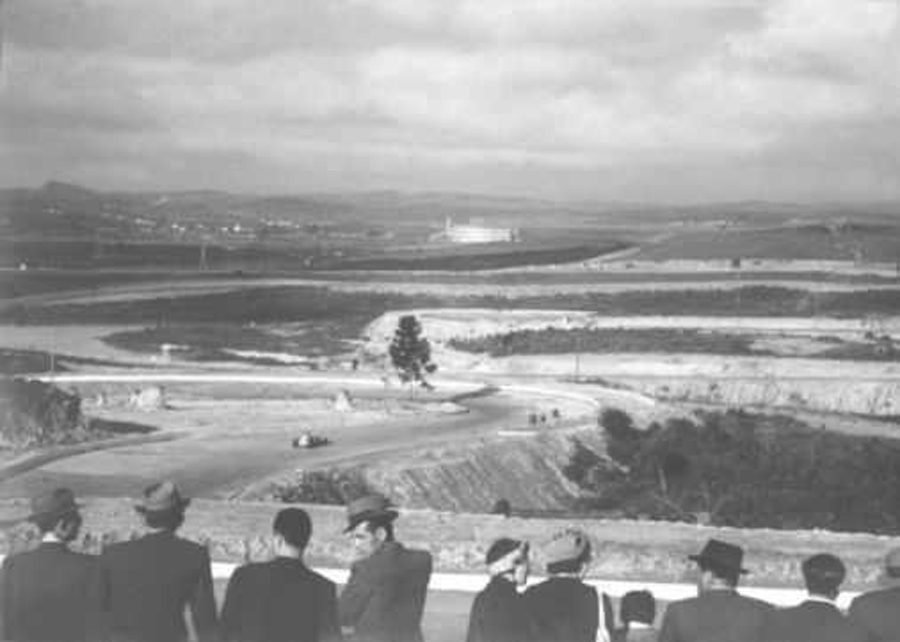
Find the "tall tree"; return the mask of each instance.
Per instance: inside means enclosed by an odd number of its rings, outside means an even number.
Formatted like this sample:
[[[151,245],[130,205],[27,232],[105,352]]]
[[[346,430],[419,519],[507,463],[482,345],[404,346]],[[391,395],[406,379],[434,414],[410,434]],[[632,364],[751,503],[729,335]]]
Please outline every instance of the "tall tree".
[[[427,388],[429,384],[424,376],[433,372],[438,368],[431,360],[431,347],[429,342],[422,334],[421,324],[414,315],[403,315],[400,319],[389,349],[392,364],[397,371],[400,378],[404,383],[419,383]]]

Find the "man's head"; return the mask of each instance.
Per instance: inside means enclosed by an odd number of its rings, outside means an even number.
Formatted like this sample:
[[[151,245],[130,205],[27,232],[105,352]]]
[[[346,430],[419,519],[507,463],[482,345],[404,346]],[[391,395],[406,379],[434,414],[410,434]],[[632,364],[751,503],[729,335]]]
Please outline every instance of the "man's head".
[[[656,605],[654,597],[652,593],[646,590],[630,591],[623,596],[620,605],[620,618],[623,623],[638,622],[644,624],[651,625],[654,623],[656,614]]]
[[[583,572],[592,558],[592,548],[588,536],[582,531],[575,529],[566,529],[554,535],[546,548],[545,553],[547,572],[552,575],[561,574],[579,574]]]
[[[529,543],[509,538],[500,538],[492,543],[485,556],[485,562],[491,577],[502,577],[520,586],[524,586],[527,581],[529,566]]]
[[[702,592],[710,589],[727,587],[732,588],[736,587],[741,575],[749,572],[742,567],[744,550],[739,546],[714,539],[709,539],[699,554],[689,556],[690,559],[696,562],[700,571],[698,579],[698,589]]]
[[[839,558],[830,554],[818,554],[804,560],[802,564],[802,572],[807,590],[810,595],[822,596],[832,599],[836,598],[841,584],[846,576],[846,568]]]
[[[298,508],[287,508],[278,512],[273,522],[273,534],[275,542],[275,547],[277,554],[288,554],[294,557],[302,554],[308,544],[312,531],[312,522],[306,511]]]
[[[73,541],[78,535],[82,522],[78,504],[76,503],[74,494],[69,488],[58,488],[50,492],[34,497],[31,503],[31,513],[27,519],[38,527],[42,535],[52,534],[58,539],[64,542]]]
[[[397,518],[398,512],[392,508],[388,499],[381,495],[371,494],[356,499],[348,503],[347,508],[348,525],[345,529],[345,533],[349,533],[358,558],[368,557],[376,551],[385,543],[394,539],[393,521]]]
[[[189,498],[182,497],[174,483],[170,481],[162,481],[148,486],[144,491],[142,501],[134,507],[143,517],[146,524],[149,528],[157,530],[175,531],[184,523],[185,511],[190,502]]]
[[[900,548],[894,548],[886,555],[884,564],[883,575],[883,582],[891,586],[900,584]]]

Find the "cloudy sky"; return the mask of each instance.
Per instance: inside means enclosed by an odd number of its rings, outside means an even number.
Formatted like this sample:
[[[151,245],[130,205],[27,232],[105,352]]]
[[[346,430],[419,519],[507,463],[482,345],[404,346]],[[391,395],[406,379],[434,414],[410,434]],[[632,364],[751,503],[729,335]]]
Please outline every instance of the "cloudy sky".
[[[36,185],[52,178],[112,189],[214,188],[263,192],[289,192],[379,189],[463,191],[573,199],[691,201],[730,199],[831,200],[900,199],[900,0],[1,0],[3,42],[0,88],[0,185]]]

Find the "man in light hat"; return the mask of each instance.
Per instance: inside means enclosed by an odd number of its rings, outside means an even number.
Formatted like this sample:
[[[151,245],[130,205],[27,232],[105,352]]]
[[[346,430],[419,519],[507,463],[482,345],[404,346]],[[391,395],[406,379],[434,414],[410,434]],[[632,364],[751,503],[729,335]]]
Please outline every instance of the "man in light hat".
[[[37,527],[41,534],[41,542],[36,549],[12,555],[4,560],[0,578],[0,590],[2,606],[2,627],[0,638],[12,642],[26,641],[59,642],[65,641],[80,642],[92,639],[91,617],[95,609],[89,597],[96,566],[96,557],[69,551],[69,544],[78,536],[82,520],[73,492],[67,488],[57,488],[51,492],[35,497],[31,503],[31,513],[27,519]]]
[[[352,639],[367,642],[422,642],[421,622],[427,590],[432,568],[432,558],[428,552],[408,549],[394,539],[393,523],[398,514],[384,497],[377,495],[368,495],[350,502],[347,507],[348,523],[344,533],[349,533],[356,553],[348,581],[339,599],[339,618],[341,625],[352,630]]]
[[[900,548],[895,548],[888,553],[885,560],[881,581],[883,588],[865,593],[854,599],[849,610],[849,616],[852,621],[866,631],[870,642],[897,641],[900,630]]]
[[[749,572],[742,567],[744,551],[740,546],[714,539],[709,539],[700,554],[688,556],[698,565],[698,596],[670,604],[666,610],[658,639],[661,642],[704,642],[712,640],[719,642],[754,642],[762,640],[773,612],[772,606],[762,601],[740,595],[736,590],[740,576]]]
[[[824,553],[815,555],[804,560],[801,568],[808,594],[807,599],[799,605],[775,611],[765,639],[772,642],[866,642],[868,638],[863,629],[850,622],[836,606],[835,601],[839,593],[839,588],[846,575],[846,568],[839,558],[830,554]]]
[[[600,597],[595,588],[582,582],[592,557],[592,548],[588,536],[578,529],[567,529],[553,536],[544,552],[549,579],[529,588],[524,595],[526,609],[531,617],[533,628],[532,638],[541,642],[591,642],[609,640],[605,608],[601,608]]]
[[[528,543],[510,538],[499,538],[488,548],[485,561],[491,578],[486,587],[476,595],[470,613],[466,642],[527,642],[530,635],[529,616],[526,610],[523,598],[517,589],[523,587],[527,581],[528,569]]]
[[[187,639],[186,611],[190,611],[194,629],[200,642],[217,639],[216,615],[209,554],[204,546],[175,536],[177,529],[182,525],[189,499],[182,497],[174,483],[164,480],[146,488],[141,502],[135,508],[141,514],[149,533],[135,540],[113,544],[104,549],[100,557],[100,597],[107,637],[116,642],[180,642]]]

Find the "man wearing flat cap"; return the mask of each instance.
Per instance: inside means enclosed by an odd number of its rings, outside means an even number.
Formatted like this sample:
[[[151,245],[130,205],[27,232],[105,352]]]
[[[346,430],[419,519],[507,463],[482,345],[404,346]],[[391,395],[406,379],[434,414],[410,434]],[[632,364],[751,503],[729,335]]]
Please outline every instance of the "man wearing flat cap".
[[[554,535],[544,550],[548,579],[529,588],[524,595],[526,609],[530,615],[533,629],[532,638],[541,642],[585,642],[606,641],[610,639],[605,609],[601,607],[600,597],[594,587],[582,581],[592,558],[592,547],[587,533],[576,529],[566,529]]]
[[[802,564],[802,572],[808,595],[807,599],[799,605],[775,611],[765,639],[769,642],[866,642],[868,638],[863,629],[850,622],[836,606],[835,601],[839,593],[839,588],[846,575],[846,568],[839,558],[830,554],[817,554],[805,560]]]
[[[355,550],[356,558],[351,567],[349,579],[339,599],[339,618],[341,625],[352,631],[352,639],[364,642],[423,642],[421,623],[433,559],[428,552],[408,549],[394,539],[393,523],[398,514],[384,497],[377,495],[368,495],[350,502],[347,507],[348,523],[345,533],[349,533]]]
[[[698,565],[698,596],[670,604],[666,610],[658,638],[659,642],[757,642],[762,640],[774,609],[768,603],[741,595],[736,590],[740,576],[749,572],[742,567],[744,553],[742,547],[714,539],[710,539],[699,554],[688,556]]]
[[[881,580],[882,588],[865,593],[855,598],[851,604],[849,614],[850,620],[866,631],[870,642],[896,642],[900,633],[900,548],[895,548],[888,553],[885,559],[884,568]]]
[[[78,535],[82,520],[73,492],[65,487],[34,498],[31,503],[31,514],[27,519],[37,527],[41,534],[41,542],[35,549],[10,556],[3,561],[0,589],[2,606],[2,627],[0,638],[12,642],[38,641],[43,642],[79,642],[91,640],[91,616],[96,611],[89,597],[96,566],[96,557],[70,551],[68,546]]]
[[[113,544],[105,548],[100,557],[100,596],[107,638],[115,642],[180,642],[187,639],[186,614],[189,610],[199,642],[205,642],[217,639],[216,616],[209,553],[203,546],[176,536],[177,529],[182,525],[189,499],[182,497],[174,483],[164,480],[145,489],[142,500],[135,508],[140,513],[149,532],[136,540]]]

